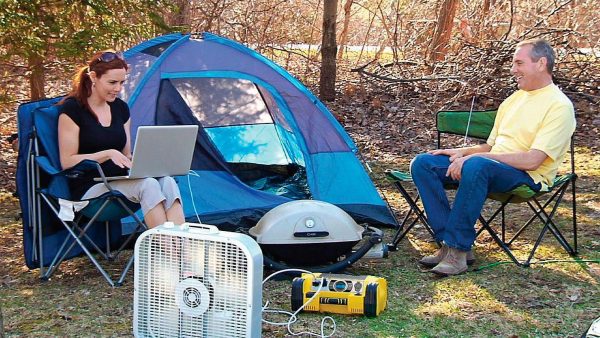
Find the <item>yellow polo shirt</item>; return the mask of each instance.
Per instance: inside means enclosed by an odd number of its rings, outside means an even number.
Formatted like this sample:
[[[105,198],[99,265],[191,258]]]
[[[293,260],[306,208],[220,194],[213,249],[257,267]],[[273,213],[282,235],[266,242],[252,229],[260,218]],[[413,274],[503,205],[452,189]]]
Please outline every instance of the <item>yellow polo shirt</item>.
[[[491,153],[527,152],[532,149],[541,150],[548,156],[536,171],[526,171],[536,183],[542,183],[542,190],[547,190],[554,180],[559,166],[569,147],[571,138],[576,126],[573,104],[565,94],[553,83],[543,88],[531,91],[518,90],[506,99],[499,107],[493,128],[487,142],[491,147]]]

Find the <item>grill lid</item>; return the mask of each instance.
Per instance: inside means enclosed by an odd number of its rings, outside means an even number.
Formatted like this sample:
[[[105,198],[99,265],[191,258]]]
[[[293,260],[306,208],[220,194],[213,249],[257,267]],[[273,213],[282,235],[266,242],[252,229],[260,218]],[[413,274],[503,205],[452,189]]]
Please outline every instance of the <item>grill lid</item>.
[[[313,243],[357,242],[361,240],[364,229],[360,226],[342,209],[332,204],[314,200],[296,200],[279,205],[268,212],[260,219],[256,226],[252,227],[249,232],[259,244],[290,244]]]

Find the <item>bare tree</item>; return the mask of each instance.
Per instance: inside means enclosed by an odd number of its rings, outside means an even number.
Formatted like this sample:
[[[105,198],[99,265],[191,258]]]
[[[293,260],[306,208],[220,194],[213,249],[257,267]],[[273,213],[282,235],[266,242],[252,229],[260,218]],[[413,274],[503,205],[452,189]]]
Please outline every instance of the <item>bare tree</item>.
[[[4,338],[5,336],[4,331],[3,320],[1,304],[0,305],[0,338]]]
[[[200,20],[193,21],[192,31],[220,32],[227,17],[225,13],[235,7],[237,1],[225,0],[208,0],[204,1],[198,1],[192,2],[194,7],[190,7],[190,11],[198,12]]]
[[[429,57],[429,61],[440,61],[444,59],[448,48],[451,36],[454,18],[457,10],[459,1],[457,0],[444,0],[438,12],[438,19],[431,47],[431,51]]]
[[[29,79],[30,89],[30,100],[37,100],[45,98],[45,91],[44,93],[45,81],[44,56],[32,53],[28,58],[28,66],[31,72]]]
[[[169,26],[174,27],[185,27],[189,29],[191,25],[190,17],[191,3],[189,0],[172,0],[173,10],[166,13],[165,17],[165,21]]]
[[[323,21],[323,28],[321,54],[322,58],[320,78],[320,98],[325,101],[334,101],[335,99],[336,62],[336,54],[337,50],[336,39],[336,26],[337,8],[338,0],[324,0]]]
[[[343,8],[344,10],[344,15],[343,26],[342,30],[340,34],[340,47],[337,58],[339,60],[343,59],[344,47],[346,45],[348,36],[350,19],[351,15],[351,8],[354,0],[346,0]]]
[[[496,1],[497,0],[484,0],[483,9],[483,15],[484,17],[488,15],[489,13],[491,8],[495,5]]]

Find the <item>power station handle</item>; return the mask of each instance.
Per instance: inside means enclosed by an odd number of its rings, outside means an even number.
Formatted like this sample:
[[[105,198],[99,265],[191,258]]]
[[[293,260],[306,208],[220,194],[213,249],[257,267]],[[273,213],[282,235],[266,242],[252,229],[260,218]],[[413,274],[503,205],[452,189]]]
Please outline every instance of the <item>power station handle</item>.
[[[320,304],[339,305],[348,305],[348,299],[346,298],[320,298],[319,300]]]

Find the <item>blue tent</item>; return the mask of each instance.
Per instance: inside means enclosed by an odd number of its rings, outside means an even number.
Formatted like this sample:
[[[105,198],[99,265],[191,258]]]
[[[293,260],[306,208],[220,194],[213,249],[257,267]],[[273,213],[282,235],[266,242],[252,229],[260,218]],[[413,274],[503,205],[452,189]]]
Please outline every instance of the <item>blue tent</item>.
[[[131,71],[122,96],[130,104],[133,140],[140,125],[196,124],[200,127],[190,175],[177,177],[182,195],[185,215],[188,220],[214,224],[225,230],[251,227],[268,211],[281,204],[296,199],[315,199],[335,204],[350,214],[356,221],[377,225],[394,225],[395,221],[387,205],[381,198],[357,156],[357,148],[343,128],[321,102],[303,85],[282,68],[249,48],[222,37],[206,33],[196,37],[179,34],[165,35],[139,44],[124,53]],[[64,230],[55,226],[56,220],[43,208],[34,214],[33,182],[36,176],[31,163],[32,146],[31,135],[35,133],[34,115],[45,113],[59,98],[24,103],[18,109],[20,151],[17,166],[17,188],[23,213],[24,246],[27,265],[33,268],[39,266],[38,255],[51,258],[66,235]],[[124,221],[124,228],[115,223],[117,231],[111,232],[109,241],[113,246],[119,244],[122,234],[127,234],[130,222]],[[43,232],[36,234],[35,226],[43,223]],[[44,247],[36,248],[38,239],[43,238]],[[80,249],[74,249],[71,256],[80,255]]]
[[[252,227],[267,211],[281,204],[296,199],[315,199],[335,204],[350,214],[356,221],[377,225],[394,225],[395,221],[386,204],[381,198],[357,156],[357,148],[343,128],[321,102],[303,85],[282,68],[249,48],[222,37],[206,33],[194,38],[189,35],[173,34],[158,37],[135,46],[125,53],[131,71],[122,96],[130,105],[132,122],[132,140],[139,125],[196,124],[200,127],[190,175],[177,177],[183,200],[185,216],[190,221],[200,220],[227,230]],[[66,236],[65,230],[58,227],[56,219],[43,207],[35,214],[34,182],[37,176],[31,162],[31,154],[37,152],[32,147],[31,136],[35,133],[34,116],[46,113],[59,98],[23,103],[18,109],[19,143],[20,148],[17,164],[17,188],[23,214],[24,246],[27,265],[32,268],[39,266],[38,255],[43,255],[46,263]],[[125,221],[123,225],[115,224],[117,230],[111,233],[109,242],[114,246],[120,243],[120,235],[128,233],[131,222]],[[37,254],[36,244],[43,237],[44,246]],[[43,232],[36,234],[35,225],[42,224]],[[81,251],[76,248],[71,255],[78,255]]]
[[[158,37],[135,46],[124,54],[131,70],[122,96],[130,104],[132,123],[132,139],[135,139],[135,131],[139,125],[198,124],[200,129],[190,175],[177,178],[182,192],[186,218],[192,222],[197,216],[204,222],[223,226],[250,227],[267,211],[278,205],[294,199],[307,198],[329,202],[342,208],[359,222],[394,225],[395,220],[357,157],[357,148],[343,128],[323,104],[301,83],[278,65],[253,50],[231,40],[204,32],[199,36],[172,34]]]

